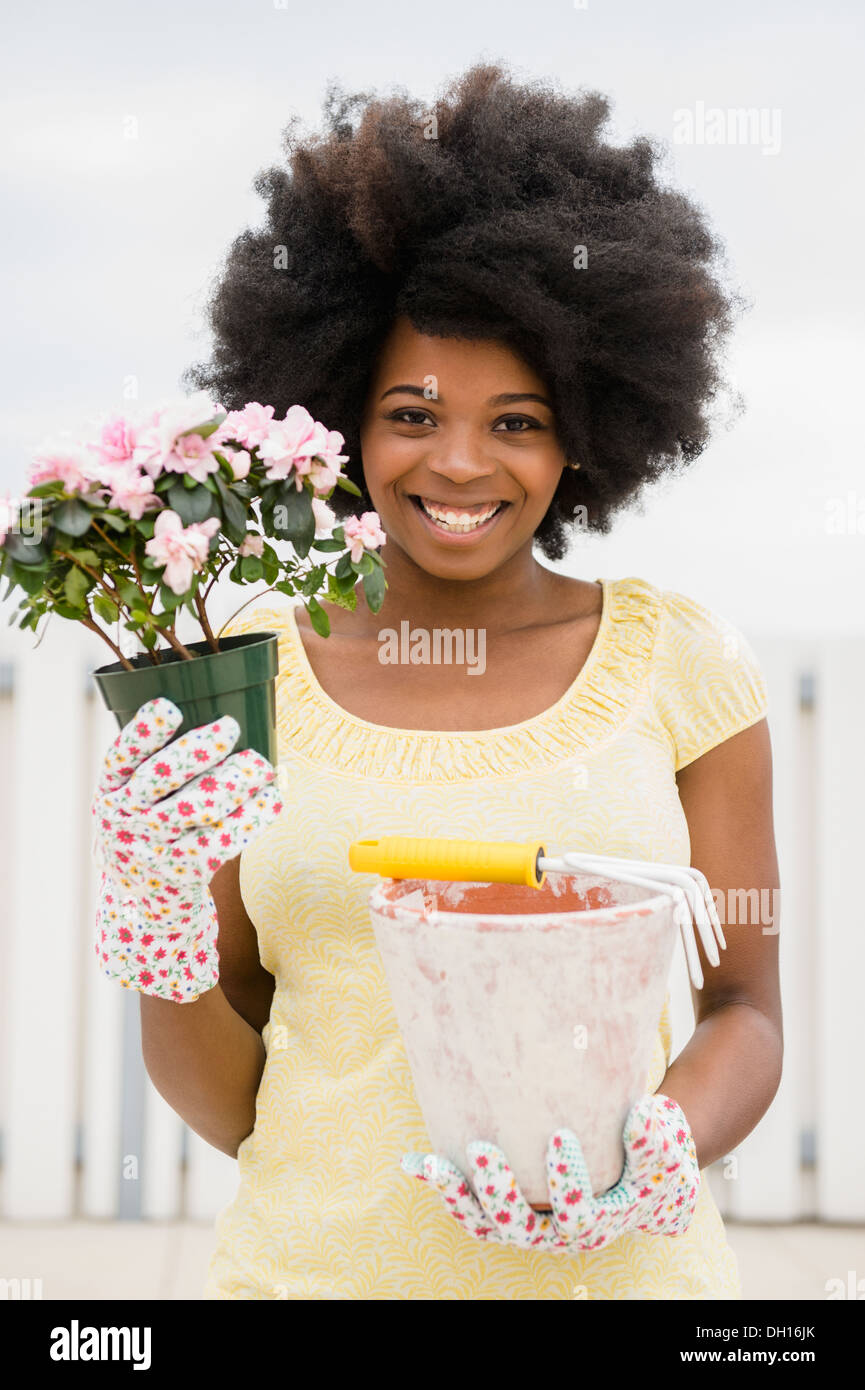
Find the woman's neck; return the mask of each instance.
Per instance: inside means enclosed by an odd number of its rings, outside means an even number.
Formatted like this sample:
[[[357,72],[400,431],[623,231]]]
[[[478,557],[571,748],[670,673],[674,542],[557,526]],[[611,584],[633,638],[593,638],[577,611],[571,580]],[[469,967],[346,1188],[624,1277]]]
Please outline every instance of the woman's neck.
[[[563,578],[538,563],[529,548],[517,554],[490,574],[475,579],[453,580],[433,575],[419,568],[403,551],[394,546],[390,554],[383,552],[387,589],[382,607],[376,615],[369,610],[359,588],[352,632],[360,634],[361,628],[375,634],[384,626],[395,628],[404,620],[416,627],[432,629],[438,627],[485,629],[492,635],[538,622],[555,602],[563,587]]]

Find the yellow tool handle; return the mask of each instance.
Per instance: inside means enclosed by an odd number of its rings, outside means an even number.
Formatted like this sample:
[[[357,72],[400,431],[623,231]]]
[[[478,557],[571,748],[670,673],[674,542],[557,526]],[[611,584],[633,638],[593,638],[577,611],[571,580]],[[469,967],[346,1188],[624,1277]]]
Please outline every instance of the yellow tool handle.
[[[538,871],[538,859],[545,854],[541,842],[478,842],[449,839],[399,836],[387,836],[380,839],[354,841],[349,848],[349,864],[354,871],[375,873],[397,879],[415,878],[433,880],[516,883],[536,887],[543,886],[546,875]]]

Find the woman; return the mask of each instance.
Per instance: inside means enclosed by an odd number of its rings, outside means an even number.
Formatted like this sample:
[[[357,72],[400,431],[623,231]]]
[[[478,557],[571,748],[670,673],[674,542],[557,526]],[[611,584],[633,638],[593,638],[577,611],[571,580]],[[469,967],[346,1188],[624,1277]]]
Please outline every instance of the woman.
[[[572,580],[536,561],[563,557],[574,525],[601,531],[646,482],[696,457],[708,439],[707,408],[719,385],[717,347],[730,324],[731,300],[711,272],[719,248],[693,204],[658,185],[649,141],[616,148],[602,141],[606,102],[513,83],[500,67],[475,67],[428,112],[409,99],[330,101],[328,134],[291,143],[292,175],[274,168],[258,178],[269,207],[265,227],[238,238],[213,298],[214,359],[188,375],[231,410],[253,399],[285,408],[296,401],[345,432],[352,475],[386,534],[387,593],[380,613],[330,606],[331,636],[317,636],[301,607],[247,607],[228,631],[278,630],[281,814],[211,881],[218,918],[219,981],[187,1007],[142,995],[144,1053],[153,1083],[196,1131],[239,1160],[240,1191],[221,1216],[205,1296],[212,1299],[740,1298],[737,1268],[706,1180],[690,1184],[695,1203],[678,1235],[628,1226],[595,1249],[523,1248],[471,1230],[404,1154],[422,1155],[429,1145],[368,917],[369,877],[349,870],[346,848],[353,839],[401,832],[470,839],[542,839],[549,854],[570,849],[700,867],[715,892],[777,886],[765,681],[743,636],[697,602],[642,578]],[[694,1036],[671,1066],[668,1003],[664,1006],[645,1092],[679,1106],[701,1170],[735,1147],[765,1114],[780,1081],[782,1046],[776,935],[728,918],[720,967],[705,965]],[[484,671],[434,664],[384,664],[380,634],[407,621],[412,630],[461,629],[485,635]],[[334,493],[339,517],[361,508]]]

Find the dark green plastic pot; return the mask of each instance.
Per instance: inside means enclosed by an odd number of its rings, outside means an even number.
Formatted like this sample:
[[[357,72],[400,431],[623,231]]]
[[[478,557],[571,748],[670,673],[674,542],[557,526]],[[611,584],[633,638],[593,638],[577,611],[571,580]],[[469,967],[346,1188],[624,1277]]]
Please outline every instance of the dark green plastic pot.
[[[253,748],[277,767],[277,749],[275,707],[275,679],[278,672],[278,636],[273,631],[220,638],[220,651],[214,654],[206,641],[185,644],[197,656],[189,661],[173,651],[160,649],[161,663],[155,666],[146,653],[129,659],[135,669],[129,671],[119,662],[98,668],[92,673],[106,706],[113,712],[121,728],[129,722],[143,703],[161,695],[173,700],[185,717],[175,736],[230,714],[240,725],[240,734],[232,752]]]

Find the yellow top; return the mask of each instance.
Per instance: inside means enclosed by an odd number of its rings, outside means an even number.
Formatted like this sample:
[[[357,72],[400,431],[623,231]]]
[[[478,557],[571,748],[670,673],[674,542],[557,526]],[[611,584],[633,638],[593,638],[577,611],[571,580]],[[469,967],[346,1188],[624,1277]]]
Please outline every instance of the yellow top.
[[[594,645],[575,682],[551,708],[518,724],[477,732],[417,731],[379,726],[343,711],[320,687],[305,653],[290,602],[274,607],[271,595],[240,613],[227,632],[278,631],[280,668],[275,694],[284,813],[241,856],[242,897],[258,934],[261,963],[276,978],[272,1012],[263,1033],[267,1056],[256,1104],[256,1126],[238,1150],[239,1189],[221,1214],[204,1296],[213,1299],[704,1299],[741,1297],[736,1262],[705,1180],[692,1224],[679,1238],[631,1233],[596,1252],[565,1256],[478,1242],[462,1232],[436,1192],[401,1172],[402,1153],[431,1150],[366,908],[376,876],[350,870],[347,846],[357,838],[397,834],[492,840],[541,840],[550,856],[574,849],[687,866],[691,858],[688,831],[674,772],[768,712],[766,684],[753,652],[740,631],[690,598],[632,577],[603,581],[603,613]],[[671,1039],[668,998],[662,1012],[646,1089],[657,1090],[668,1066]]]

